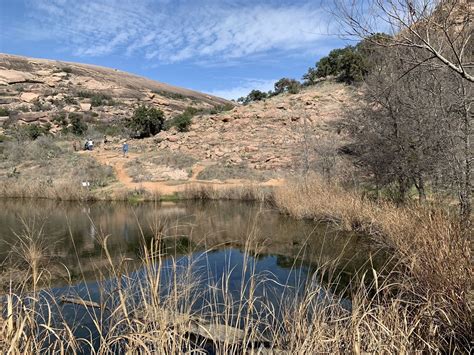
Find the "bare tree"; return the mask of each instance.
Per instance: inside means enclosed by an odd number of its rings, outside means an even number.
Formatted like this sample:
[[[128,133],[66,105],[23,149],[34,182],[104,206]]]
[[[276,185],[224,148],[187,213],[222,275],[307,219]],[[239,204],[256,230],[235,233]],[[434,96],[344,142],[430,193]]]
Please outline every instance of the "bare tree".
[[[474,83],[473,71],[474,63],[472,56],[473,50],[473,37],[474,3],[470,0],[335,0],[332,10],[344,30],[344,35],[361,38],[370,38],[380,32],[389,32],[393,35],[389,41],[378,42],[377,45],[414,48],[423,54],[423,60],[415,60],[413,65],[423,65],[427,60],[436,59],[438,65],[447,67],[467,81]]]
[[[333,10],[337,18],[344,26],[345,34],[366,39],[384,50],[390,57],[384,55],[385,67],[375,65],[371,78],[367,83],[366,99],[370,109],[366,106],[361,117],[365,117],[365,123],[377,121],[375,125],[366,129],[373,135],[361,134],[374,145],[374,150],[364,149],[360,153],[372,157],[365,164],[376,164],[378,170],[374,173],[380,181],[398,179],[401,195],[407,186],[413,183],[419,191],[420,199],[424,199],[426,178],[440,182],[441,186],[448,187],[457,192],[460,204],[460,211],[463,221],[469,222],[472,209],[472,124],[473,116],[472,109],[474,78],[474,44],[473,38],[474,2],[467,0],[336,0]],[[380,31],[389,32],[392,36],[375,36]],[[380,146],[386,148],[386,154],[380,154]],[[380,155],[379,160],[373,158]]]

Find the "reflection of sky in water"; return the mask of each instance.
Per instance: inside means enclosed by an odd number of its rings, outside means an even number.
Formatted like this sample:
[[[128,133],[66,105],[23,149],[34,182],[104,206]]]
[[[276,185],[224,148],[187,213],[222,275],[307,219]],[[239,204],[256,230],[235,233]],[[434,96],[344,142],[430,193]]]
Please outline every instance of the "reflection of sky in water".
[[[187,256],[180,257],[174,260],[170,258],[165,258],[161,271],[161,295],[164,300],[173,293],[173,284],[175,276],[179,280],[182,275],[191,269],[191,276],[181,281],[191,280],[194,284],[194,291],[192,310],[197,311],[210,312],[209,301],[213,311],[221,312],[224,302],[222,293],[214,290],[221,288],[223,279],[227,280],[226,296],[235,300],[234,307],[238,307],[238,300],[249,298],[249,288],[251,275],[258,281],[252,298],[258,300],[254,308],[263,311],[258,302],[272,303],[278,311],[279,300],[284,294],[291,295],[303,289],[308,275],[308,269],[304,267],[291,269],[278,266],[276,256],[269,256],[258,258],[248,256],[236,249],[229,248],[212,252],[200,252]],[[52,293],[58,300],[61,295],[71,296],[111,305],[111,300],[105,297],[118,288],[115,280],[109,279],[101,283],[96,282],[82,283],[73,286],[53,288]],[[92,315],[100,319],[100,310],[69,304],[60,304],[61,313],[68,324],[82,324],[75,331],[75,336],[89,338],[91,333],[97,337],[97,332]],[[138,292],[139,286],[147,288],[146,277],[147,270],[141,268],[130,274],[129,278],[124,279],[122,286]],[[141,296],[134,299],[135,304],[130,309],[139,308]],[[50,298],[49,294],[43,293],[45,300]],[[241,311],[246,311],[245,305],[241,305]],[[107,318],[107,311],[102,315]]]
[[[110,279],[100,284],[96,282],[97,270],[106,273],[106,264],[100,240],[108,234],[107,245],[112,257],[124,256],[135,260],[130,262],[131,278],[126,282],[131,290],[138,291],[138,283],[144,284],[146,270],[138,268],[141,255],[141,243],[150,243],[157,229],[165,233],[164,246],[168,248],[168,255],[175,255],[175,259],[165,258],[161,276],[162,294],[166,293],[173,279],[173,259],[180,274],[191,262],[192,280],[196,286],[194,309],[202,309],[215,286],[222,287],[222,278],[228,278],[228,295],[240,300],[241,285],[249,285],[249,274],[257,275],[256,281],[266,280],[255,289],[255,297],[264,302],[270,301],[278,305],[278,300],[285,295],[297,293],[304,285],[313,266],[340,258],[340,266],[349,271],[357,269],[367,261],[369,251],[363,239],[356,235],[337,233],[324,224],[317,224],[311,221],[298,221],[284,216],[262,205],[231,201],[203,202],[182,202],[172,205],[145,203],[134,206],[122,203],[60,203],[53,201],[3,200],[4,209],[0,214],[0,259],[8,254],[9,245],[14,242],[14,232],[21,232],[20,217],[27,221],[35,221],[37,227],[43,226],[48,255],[66,266],[73,277],[73,286],[64,287],[65,279],[62,274],[53,280],[53,292],[55,296],[70,294],[100,302],[111,302],[103,299],[105,289],[116,289],[116,282]],[[69,324],[82,324],[76,331],[77,335],[89,338],[89,333],[94,327],[90,314],[99,311],[69,304],[62,304],[62,313]],[[254,244],[259,244],[259,255],[255,257],[245,255],[241,250],[251,235]],[[218,303],[222,301],[222,294],[218,294],[215,299]],[[247,261],[247,271],[243,272],[244,260]],[[83,274],[86,282],[78,282]]]

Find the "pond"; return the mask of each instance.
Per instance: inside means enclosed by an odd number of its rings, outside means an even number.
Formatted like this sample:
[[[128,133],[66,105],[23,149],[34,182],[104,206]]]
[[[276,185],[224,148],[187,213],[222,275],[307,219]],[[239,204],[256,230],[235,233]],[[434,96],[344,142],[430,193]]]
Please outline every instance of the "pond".
[[[48,276],[48,291],[42,297],[59,299],[62,295],[73,296],[97,302],[101,301],[105,289],[116,287],[123,282],[131,285],[136,280],[146,280],[150,269],[144,266],[144,246],[159,245],[161,294],[166,294],[168,285],[176,281],[176,274],[193,274],[188,278],[193,280],[193,292],[200,292],[201,297],[194,297],[193,308],[203,309],[210,290],[225,283],[225,292],[239,298],[251,278],[257,275],[260,281],[254,296],[275,300],[285,292],[298,292],[324,266],[330,265],[339,280],[333,291],[343,290],[353,273],[382,263],[383,259],[370,244],[367,238],[358,234],[337,231],[331,225],[304,220],[296,220],[280,214],[267,204],[231,201],[192,201],[134,204],[115,202],[78,203],[43,200],[2,200],[0,218],[0,262],[10,257],[20,269],[26,265],[15,252],[25,229],[30,230],[29,235],[41,233],[41,248]],[[62,304],[61,309],[62,318],[79,325],[75,331],[78,336],[87,336],[93,326],[93,316],[74,304]],[[117,267],[128,269],[127,282],[115,279]],[[7,292],[7,285],[3,283],[3,292]],[[316,277],[320,283],[326,279]],[[220,300],[215,304],[226,303]],[[220,298],[227,297],[221,293]]]

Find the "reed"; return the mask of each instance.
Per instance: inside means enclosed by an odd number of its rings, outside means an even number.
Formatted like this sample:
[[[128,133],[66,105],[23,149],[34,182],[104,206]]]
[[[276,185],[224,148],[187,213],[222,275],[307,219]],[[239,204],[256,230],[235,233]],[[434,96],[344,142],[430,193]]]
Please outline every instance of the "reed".
[[[316,176],[305,180],[295,181],[275,191],[275,204],[281,211],[297,218],[306,218],[332,221],[344,229],[363,232],[391,253],[397,262],[397,267],[392,274],[391,279],[398,284],[401,294],[400,301],[410,300],[422,307],[430,308],[433,312],[431,317],[433,322],[429,327],[434,327],[441,342],[448,344],[453,341],[454,334],[461,337],[464,342],[468,339],[471,331],[470,318],[470,283],[473,275],[470,263],[470,233],[463,228],[455,213],[437,204],[416,204],[400,207],[384,201],[376,202],[365,199],[353,192],[347,191],[339,186],[325,183]]]
[[[272,188],[260,186],[257,184],[250,184],[226,187],[226,186],[207,184],[194,184],[187,186],[185,190],[178,195],[182,199],[207,200],[230,200],[253,201],[258,201],[262,202],[267,201],[271,201],[273,192]]]
[[[70,324],[63,313],[63,305],[47,286],[48,274],[44,272],[47,252],[41,241],[42,233],[26,227],[14,249],[15,260],[24,260],[33,277],[25,280],[24,287],[9,290],[2,298],[3,318],[0,328],[0,352],[5,353],[79,353],[85,351],[98,354],[111,354],[120,351],[128,353],[176,353],[213,351],[219,354],[263,353],[267,352],[297,354],[313,353],[414,352],[468,351],[467,329],[461,326],[470,313],[464,315],[450,310],[452,297],[459,294],[455,287],[448,295],[446,282],[458,282],[460,275],[455,272],[448,281],[438,274],[438,280],[421,284],[419,277],[426,271],[408,267],[406,260],[402,258],[383,270],[373,270],[353,278],[345,293],[350,295],[351,307],[345,306],[341,296],[333,292],[340,276],[323,262],[299,292],[289,283],[277,294],[273,302],[264,296],[273,292],[271,285],[278,281],[269,274],[263,275],[256,272],[254,259],[248,256],[258,254],[260,249],[255,231],[251,228],[243,248],[246,256],[243,262],[238,293],[231,293],[231,285],[235,270],[229,265],[221,279],[212,279],[210,275],[196,267],[197,260],[207,260],[207,252],[200,253],[196,260],[189,253],[187,263],[178,262],[176,258],[165,258],[162,241],[168,236],[162,226],[156,225],[153,239],[147,243],[143,237],[141,256],[137,262],[124,257],[112,257],[108,249],[109,236],[97,236],[109,265],[97,271],[97,278],[104,280],[98,303],[86,298],[74,298],[68,301],[84,309],[93,320],[93,332],[98,338],[77,336],[75,330],[81,324]],[[444,288],[432,295],[430,287],[436,284]],[[203,282],[209,283],[210,287],[202,289]],[[447,322],[450,326],[450,331],[445,327]]]

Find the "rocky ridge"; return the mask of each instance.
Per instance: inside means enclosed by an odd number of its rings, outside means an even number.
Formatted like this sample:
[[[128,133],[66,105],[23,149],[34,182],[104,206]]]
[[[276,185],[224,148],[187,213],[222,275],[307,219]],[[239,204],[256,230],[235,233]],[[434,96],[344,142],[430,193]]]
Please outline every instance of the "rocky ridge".
[[[54,133],[61,128],[54,121],[55,116],[62,113],[66,115],[73,112],[82,113],[85,117],[106,122],[130,116],[137,105],[142,104],[152,105],[159,108],[169,117],[181,112],[188,106],[207,109],[230,104],[226,100],[209,95],[157,82],[113,69],[89,65],[0,54],[0,129],[7,122],[14,122],[19,124],[40,123],[48,122],[52,125],[51,132]]]

